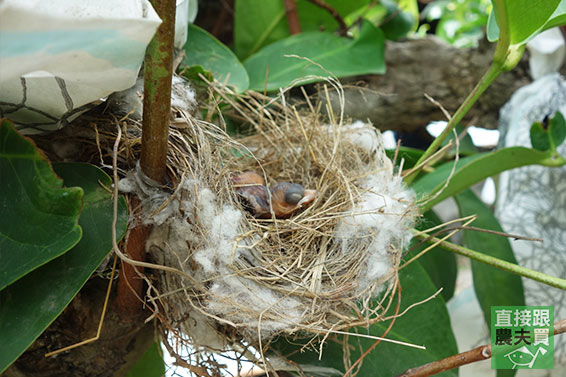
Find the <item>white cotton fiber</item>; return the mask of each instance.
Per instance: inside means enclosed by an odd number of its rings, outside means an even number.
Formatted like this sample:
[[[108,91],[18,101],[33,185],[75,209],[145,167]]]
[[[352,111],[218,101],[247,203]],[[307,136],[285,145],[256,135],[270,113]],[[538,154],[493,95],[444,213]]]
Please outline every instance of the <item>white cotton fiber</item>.
[[[410,240],[412,236],[411,230],[415,219],[412,206],[414,199],[414,193],[410,190],[405,188],[400,178],[393,175],[390,168],[384,167],[383,169],[360,181],[359,186],[362,192],[356,204],[339,223],[335,231],[335,237],[341,240],[341,247],[343,252],[348,252],[353,249],[355,244],[366,241],[367,243],[365,267],[361,269],[358,278],[358,293],[367,289],[373,290],[376,283],[392,269],[391,254],[391,246],[401,250]]]

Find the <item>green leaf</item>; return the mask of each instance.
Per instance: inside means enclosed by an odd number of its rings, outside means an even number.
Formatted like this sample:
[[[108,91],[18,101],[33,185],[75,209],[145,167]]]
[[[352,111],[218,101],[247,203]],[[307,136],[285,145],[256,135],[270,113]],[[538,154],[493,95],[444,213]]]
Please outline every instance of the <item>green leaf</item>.
[[[423,304],[416,306],[397,319],[387,337],[393,339],[426,346],[426,350],[417,349],[382,341],[374,350],[365,357],[361,368],[356,376],[365,377],[390,377],[401,373],[407,369],[425,364],[458,353],[444,299],[440,295],[435,298]],[[300,347],[294,339],[291,344],[284,340],[279,340],[274,347],[285,355],[291,354],[290,359],[300,364],[308,364],[334,368],[344,372],[342,345],[333,340],[328,340],[323,350],[322,359],[319,361],[318,352],[309,351],[305,352],[296,352]],[[410,305],[428,298],[436,292],[436,287],[417,260],[400,271],[402,294],[401,312]],[[372,346],[375,340],[364,338],[359,338],[352,335],[349,339],[351,363],[355,362],[365,350]],[[376,336],[382,336],[391,322],[387,321],[371,325],[369,330],[361,327],[354,330],[361,334],[370,334]],[[457,376],[457,370],[450,370],[437,376]],[[388,314],[393,314],[397,300],[395,297],[392,310]]]
[[[443,288],[442,295],[447,302],[453,296],[455,289],[457,274],[457,268],[456,255],[437,246],[424,254],[418,260],[427,273],[437,289]],[[443,223],[441,219],[432,210],[423,214],[422,218],[416,228],[423,231]],[[404,259],[408,260],[423,250],[431,245],[429,243],[425,243],[409,253]],[[416,245],[418,240],[412,239],[411,248]]]
[[[283,38],[289,35],[288,27],[285,20],[285,12],[282,1],[276,0],[236,0],[234,10],[234,48],[237,55],[240,59],[244,59],[256,52],[262,47]]]
[[[205,69],[200,65],[193,65],[193,66],[182,68],[181,74],[187,79],[194,85],[198,85],[205,86],[207,85],[205,81],[201,79],[200,75],[204,76],[208,81],[213,81],[214,78],[211,72]]]
[[[421,206],[421,210],[425,212],[438,203],[449,197],[459,193],[476,183],[486,178],[497,174],[503,171],[523,166],[540,163],[550,157],[549,153],[523,147],[509,147],[490,153],[480,153],[460,159],[456,165],[454,174],[450,178],[454,164],[453,162],[448,162],[440,166],[432,172],[425,175],[416,181],[412,186],[415,191],[422,196],[430,196],[434,195],[440,191],[439,195],[431,199]],[[449,176],[450,180],[445,188],[445,183]]]
[[[335,32],[339,29],[339,25],[335,18],[327,11],[307,0],[297,0],[297,10],[302,32],[315,31],[324,31]],[[349,14],[355,11],[361,7],[366,8],[370,1],[366,0],[325,0],[325,2],[333,8],[339,14],[344,18]],[[287,26],[287,22],[285,22],[285,26]]]
[[[522,281],[520,276],[477,261],[472,260],[472,270],[475,292],[483,312],[486,324],[490,326],[491,306],[501,305],[518,306],[525,305],[525,301]],[[482,232],[465,230],[464,235],[464,245],[469,248],[484,253],[493,257],[513,263],[517,263],[508,238],[501,236]],[[461,217],[477,214],[477,218],[472,225],[479,228],[502,232],[504,232],[491,210],[469,189],[454,197]]]
[[[552,145],[554,150],[562,144],[566,138],[566,122],[561,112],[557,111],[554,116],[554,117],[550,119],[549,124],[549,134]]]
[[[23,277],[8,287],[0,293],[0,333],[2,337],[0,344],[0,373],[16,360],[65,308],[96,269],[112,248],[111,236],[112,218],[112,197],[100,184],[111,187],[112,181],[103,171],[93,165],[78,163],[63,163],[54,165],[54,169],[64,180],[65,185],[82,187],[85,193],[82,213],[79,222],[83,230],[83,236],[78,244],[66,253]],[[125,200],[120,199],[117,230],[119,239],[124,235],[127,221],[127,212]]]
[[[413,167],[424,152],[424,151],[419,149],[407,147],[399,147],[399,150],[397,154],[396,160],[396,164],[399,165],[402,159],[403,161],[403,169],[407,169]],[[396,149],[390,149],[385,152],[389,158],[392,159],[394,158],[396,153]]]
[[[126,377],[160,377],[165,375],[165,365],[160,347],[158,343],[154,342],[136,363],[132,369],[128,373]]]
[[[48,160],[34,145],[32,141],[21,136],[7,120],[0,122],[0,206],[2,215],[0,217],[0,290],[42,265],[65,253],[80,240],[82,232],[78,222],[83,192],[79,187],[63,188],[63,182],[55,175]]]
[[[257,52],[263,47],[290,35],[282,0],[236,0],[235,4],[234,27],[234,46],[236,53],[242,60]],[[296,6],[302,32],[319,31],[323,30],[330,32],[337,31],[338,23],[330,13],[316,5],[306,0],[296,0]],[[368,4],[369,0],[326,0],[325,2],[334,8],[340,15],[345,16],[357,9]]]
[[[503,24],[505,29],[501,31],[508,36],[510,45],[524,44],[535,35],[539,32],[543,30],[544,26],[550,21],[558,6],[561,0],[493,0],[494,12],[500,29]],[[490,31],[488,27],[488,32],[493,32],[493,25]],[[490,36],[493,40],[493,34]]]
[[[384,40],[383,33],[369,22],[365,22],[358,38],[354,40],[339,37],[329,33],[312,32],[299,34],[269,45],[248,59],[244,64],[250,77],[250,89],[258,91],[266,90],[273,91],[290,84],[296,79],[310,75],[328,77],[330,73],[337,77],[341,77],[365,74],[380,74],[385,72],[384,53]],[[310,59],[312,63],[300,58],[286,56],[291,54]],[[321,79],[311,79],[302,83],[318,81]],[[268,82],[264,83],[267,76]],[[323,66],[323,70],[317,65]]]
[[[530,132],[530,137],[531,143],[533,148],[540,151],[547,151],[551,149],[551,145],[550,136],[547,130],[545,130],[543,124],[540,122],[535,122],[531,125]]]
[[[404,11],[400,3],[399,5],[393,1],[389,0],[381,0],[380,3],[385,6],[387,13],[385,20],[380,26],[384,33],[386,39],[391,40],[396,40],[405,36],[409,33],[418,22],[413,13],[409,11]],[[404,0],[405,5],[410,7],[414,1],[410,1]]]
[[[419,13],[419,8],[418,1],[416,0],[398,0],[399,6],[400,9],[407,13],[411,14],[413,21],[413,25],[411,29],[412,31],[416,31],[417,27],[418,27]]]
[[[492,43],[497,41],[499,37],[499,26],[497,25],[497,21],[493,11],[489,13],[487,28],[487,33],[486,31],[488,41],[492,42]]]
[[[558,6],[555,11],[545,25],[544,24],[543,30],[545,30],[558,26],[566,25],[566,0],[561,0],[559,5]]]
[[[533,148],[542,151],[546,151],[550,150],[554,152],[558,146],[560,146],[566,138],[566,122],[563,116],[560,112],[556,112],[554,116],[549,121],[546,117],[543,122],[535,122],[531,125],[530,132],[530,137]]]
[[[225,82],[229,85],[234,86],[238,92],[243,92],[248,88],[249,82],[248,74],[241,63],[231,50],[206,31],[193,24],[189,24],[188,29],[188,40],[184,47],[185,55],[181,64],[188,67],[199,65],[213,74],[219,82]]]

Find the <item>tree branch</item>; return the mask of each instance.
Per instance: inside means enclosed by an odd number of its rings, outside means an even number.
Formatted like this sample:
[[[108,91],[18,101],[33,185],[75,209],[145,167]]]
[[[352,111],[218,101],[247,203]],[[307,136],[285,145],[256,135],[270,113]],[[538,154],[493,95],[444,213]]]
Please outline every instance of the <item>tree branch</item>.
[[[323,0],[308,0],[308,1],[329,12],[339,24],[340,26],[339,32],[342,36],[346,35],[348,28],[344,20],[340,14],[331,6],[328,4]]]
[[[436,361],[414,368],[409,369],[396,377],[427,377],[471,363],[484,360],[491,358],[491,345],[484,345],[471,350],[457,354],[441,360]],[[562,319],[554,323],[554,335],[562,334],[566,332],[566,319]]]
[[[284,5],[286,14],[287,22],[289,27],[289,31],[292,36],[301,32],[300,22],[298,16],[295,0],[283,0]]]
[[[493,55],[493,46],[485,42],[477,48],[456,48],[432,36],[427,38],[386,43],[386,58],[387,75],[368,75],[347,79],[340,79],[344,86],[345,105],[344,110],[345,116],[353,119],[368,120],[381,130],[392,129],[405,132],[414,132],[425,127],[430,121],[445,120],[444,116],[437,106],[424,97],[425,93],[441,104],[449,113],[453,114],[474,86],[481,78]],[[517,89],[531,82],[527,62],[526,58],[514,70],[502,74],[482,96],[461,122],[472,122],[476,126],[492,129],[497,128],[499,110]],[[329,92],[330,100],[334,112],[340,110],[340,97],[335,92]],[[317,99],[325,105],[326,97],[322,95]],[[423,65],[426,71],[423,75]]]
[[[436,244],[444,249],[457,254],[465,256],[469,258],[498,268],[542,283],[554,287],[564,290],[566,290],[566,280],[537,271],[512,263],[508,262],[450,242],[442,240],[424,233],[415,231],[415,237]]]
[[[176,0],[151,0],[152,5],[162,20],[162,23],[147,48],[144,69],[144,91],[143,114],[142,143],[141,149],[140,164],[142,171],[150,178],[158,182],[165,183],[166,173],[166,163],[168,136],[168,132],[170,117],[171,91],[173,56],[173,48],[176,4]]]

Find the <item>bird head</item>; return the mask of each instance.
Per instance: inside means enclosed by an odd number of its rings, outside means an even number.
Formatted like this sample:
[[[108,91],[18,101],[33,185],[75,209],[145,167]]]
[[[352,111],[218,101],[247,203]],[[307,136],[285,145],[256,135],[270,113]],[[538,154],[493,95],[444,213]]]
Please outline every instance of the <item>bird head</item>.
[[[271,204],[276,218],[287,218],[300,209],[310,205],[315,200],[318,195],[317,190],[307,190],[300,184],[285,182],[279,182],[272,186],[270,191],[271,193]]]

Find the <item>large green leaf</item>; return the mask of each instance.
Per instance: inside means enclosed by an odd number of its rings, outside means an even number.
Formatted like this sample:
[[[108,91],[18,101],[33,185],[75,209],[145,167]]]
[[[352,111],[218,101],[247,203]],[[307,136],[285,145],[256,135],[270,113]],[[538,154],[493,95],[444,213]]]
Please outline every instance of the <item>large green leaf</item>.
[[[520,306],[525,305],[524,292],[521,277],[511,273],[483,263],[471,260],[474,286],[487,325],[490,326],[491,306]],[[475,231],[464,231],[464,245],[469,248],[508,262],[517,263],[508,238],[492,234]],[[461,217],[477,214],[477,218],[472,225],[479,228],[502,232],[502,228],[492,212],[472,191],[467,190],[455,196]]]
[[[437,289],[443,288],[442,295],[447,302],[453,296],[455,289],[457,274],[457,263],[455,254],[447,251],[437,246],[424,254],[418,260],[426,271]],[[432,227],[442,224],[442,220],[431,210],[423,214],[421,220],[417,225],[416,229],[424,231]],[[407,255],[405,259],[409,259],[431,245],[429,243],[424,243]],[[410,246],[417,245],[417,240],[414,239]]]
[[[262,47],[280,39],[287,37],[289,33],[285,18],[285,12],[282,1],[276,0],[236,0],[234,11],[234,48],[237,55],[240,59],[244,59],[256,52]]]
[[[543,29],[545,30],[558,26],[566,25],[566,0],[561,0],[560,3],[550,18],[544,26]]]
[[[351,40],[328,33],[314,32],[302,33],[272,44],[264,48],[259,52],[248,59],[244,64],[250,78],[250,89],[260,91],[264,90],[273,91],[290,84],[293,80],[310,75],[328,77],[330,73],[337,77],[342,77],[363,74],[380,74],[385,72],[384,53],[384,40],[383,33],[369,22],[365,22],[357,39]],[[310,59],[312,62],[295,57],[285,56],[291,54]],[[318,81],[316,79],[312,79],[308,82]],[[317,65],[323,66],[323,70]]]
[[[10,365],[59,315],[77,293],[112,248],[111,233],[113,212],[111,196],[101,184],[109,188],[112,184],[111,179],[100,169],[92,165],[77,163],[54,164],[55,171],[64,179],[65,186],[81,186],[85,193],[82,213],[79,222],[83,230],[83,236],[78,244],[66,253],[23,277],[0,292],[0,333],[2,337],[0,344],[0,373]],[[124,235],[127,221],[127,213],[125,201],[121,199],[119,204],[118,239]]]
[[[241,59],[245,59],[267,45],[290,35],[282,0],[236,0],[235,5],[234,28],[234,46],[236,53]],[[338,23],[327,11],[305,0],[297,0],[296,5],[302,32],[323,30],[333,32],[338,28]],[[340,15],[344,16],[368,4],[369,0],[326,0],[325,2],[333,7]]]
[[[493,26],[497,19],[497,25],[506,25],[506,33],[509,37],[509,44],[514,45],[526,43],[530,39],[539,32],[547,28],[546,25],[551,23],[557,25],[563,20],[565,8],[561,8],[557,9],[562,0],[493,0],[495,17],[491,16],[489,21],[488,30],[488,38],[492,41],[497,40],[501,27]]]
[[[440,295],[432,300],[412,308],[397,320],[386,337],[425,346],[426,350],[417,349],[392,343],[382,342],[370,353],[365,358],[357,377],[392,377],[408,369],[458,353],[444,299]],[[424,300],[436,292],[436,287],[420,264],[416,260],[400,272],[402,291],[401,312],[411,304]],[[308,364],[334,368],[344,372],[342,345],[334,341],[327,341],[320,361],[317,352],[296,352],[289,358],[300,364]],[[350,361],[355,362],[361,354],[373,344],[375,340],[364,338],[359,338],[352,335],[349,339],[350,347]],[[370,334],[376,336],[382,336],[391,322],[387,321],[370,326],[369,331],[365,328],[356,328],[355,331],[361,334]],[[299,348],[294,340],[291,344],[281,339],[275,346],[284,354],[291,354]],[[457,376],[457,370],[452,370],[438,375],[440,376]]]
[[[211,72],[218,81],[226,83],[235,87],[238,92],[243,92],[248,88],[249,82],[248,74],[243,66],[231,50],[206,31],[195,25],[189,24],[188,31],[188,39],[184,48],[185,52],[185,56],[182,61],[182,65],[189,67],[198,65]]]
[[[66,252],[78,242],[82,233],[78,221],[83,193],[82,189],[77,187],[63,188],[63,182],[55,174],[46,158],[34,145],[32,141],[19,135],[10,122],[3,120],[0,125],[0,290],[33,270]]]
[[[523,147],[508,147],[492,153],[480,153],[460,159],[456,165],[455,171],[446,187],[445,183],[451,173],[454,163],[450,162],[444,164],[440,166],[434,171],[425,175],[413,183],[412,187],[417,193],[423,196],[436,194],[440,191],[439,195],[431,199],[422,206],[421,210],[426,211],[445,199],[462,191],[474,184],[486,178],[497,174],[503,171],[523,166],[539,163],[549,158],[549,153]]]
[[[128,373],[126,377],[160,377],[165,375],[165,365],[160,348],[158,342],[151,343],[151,345]]]

